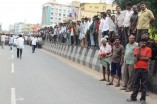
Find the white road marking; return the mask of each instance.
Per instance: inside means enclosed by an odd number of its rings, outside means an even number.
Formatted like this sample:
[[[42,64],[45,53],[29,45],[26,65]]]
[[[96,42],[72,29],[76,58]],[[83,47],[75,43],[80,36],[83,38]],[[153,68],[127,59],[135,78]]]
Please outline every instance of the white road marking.
[[[15,88],[11,88],[11,104],[16,104],[17,99],[19,101],[23,101],[25,99],[23,98],[16,99],[16,95]]]
[[[23,101],[25,99],[23,98],[20,98],[18,99],[15,100]]]
[[[11,88],[11,104],[16,104],[16,97],[15,88]]]
[[[12,52],[13,54],[13,49]]]
[[[12,53],[12,58],[13,60],[14,56]]]
[[[14,63],[12,63],[11,68],[11,72],[14,73],[15,72],[14,67]]]

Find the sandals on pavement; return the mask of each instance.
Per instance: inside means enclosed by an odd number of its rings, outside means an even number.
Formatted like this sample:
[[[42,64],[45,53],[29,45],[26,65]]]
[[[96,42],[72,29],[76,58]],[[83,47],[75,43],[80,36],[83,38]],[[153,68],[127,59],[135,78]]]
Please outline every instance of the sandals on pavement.
[[[120,84],[118,84],[114,87],[120,87]]]
[[[126,87],[122,87],[122,88],[119,89],[121,90],[126,90]]]
[[[129,89],[126,89],[125,93],[126,92],[131,92],[133,90]]]
[[[106,81],[106,79],[102,79],[99,81]]]
[[[127,102],[136,102],[138,100],[128,99],[127,98]]]
[[[108,85],[113,85],[113,83],[109,82],[111,83],[105,84]]]

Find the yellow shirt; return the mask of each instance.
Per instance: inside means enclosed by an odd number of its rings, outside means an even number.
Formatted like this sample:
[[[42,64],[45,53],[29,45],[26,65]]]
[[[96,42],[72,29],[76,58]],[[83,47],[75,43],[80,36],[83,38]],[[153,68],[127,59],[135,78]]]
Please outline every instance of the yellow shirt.
[[[150,9],[145,9],[143,12],[142,9],[140,13],[139,11],[138,18],[138,22],[137,29],[149,29],[150,25],[150,21],[155,18],[154,17],[154,16],[152,12],[153,11],[148,10]]]

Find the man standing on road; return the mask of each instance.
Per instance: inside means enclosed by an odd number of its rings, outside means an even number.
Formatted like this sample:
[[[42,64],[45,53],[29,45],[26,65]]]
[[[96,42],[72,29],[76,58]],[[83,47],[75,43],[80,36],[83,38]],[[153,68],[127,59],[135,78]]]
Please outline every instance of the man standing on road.
[[[125,50],[124,61],[124,68],[123,79],[124,83],[123,88],[120,89],[122,90],[126,90],[126,92],[128,92],[132,91],[134,79],[134,62],[135,64],[134,50],[138,45],[139,44],[135,42],[135,37],[134,35],[130,35],[129,39],[129,43],[127,45]]]
[[[121,67],[123,63],[123,61],[124,47],[120,44],[120,40],[119,37],[116,37],[115,40],[115,45],[113,47],[112,51],[112,55],[111,70],[111,74],[112,78],[110,83],[106,84],[109,85],[113,85],[113,83],[115,75],[117,75],[118,79],[118,82],[115,87],[120,87],[120,83],[121,73]]]
[[[32,42],[32,53],[36,52],[35,51],[37,40],[38,39],[34,36],[33,35]]]
[[[135,48],[134,53],[135,58],[136,56],[136,61],[134,65],[134,70],[135,68],[134,73],[135,75],[134,76],[135,80],[133,89],[133,93],[131,94],[131,98],[126,100],[128,101],[129,102],[137,101],[137,97],[139,90],[141,84],[141,92],[142,90],[140,101],[141,104],[146,104],[146,90],[147,86],[148,74],[148,62],[152,55],[151,49],[146,46],[147,42],[147,39],[145,38],[141,38],[141,41],[140,46]]]
[[[99,53],[100,61],[103,66],[103,79],[99,80],[102,81],[106,81],[106,76],[105,78],[106,75],[106,71],[107,73],[107,81],[110,82],[109,78],[110,76],[110,70],[109,65],[110,67],[111,61],[112,49],[110,45],[107,43],[107,39],[106,38],[102,38],[101,41],[102,44],[100,48]]]
[[[5,42],[6,36],[4,33],[1,37],[1,48],[4,49]]]
[[[148,8],[147,10],[146,3],[145,2],[141,2],[140,5],[141,10],[138,15],[138,19],[137,32],[137,36],[136,41],[139,42],[142,34],[144,33],[148,33],[148,30],[150,26],[151,23],[152,25],[152,23],[155,19],[153,14],[152,11],[151,12]]]
[[[23,40],[22,35],[19,35],[19,38],[17,40],[17,58],[21,57],[20,58],[21,60],[22,57],[22,52],[24,48],[24,38]]]
[[[14,43],[14,39],[12,35],[11,35],[9,40],[10,50],[12,50]]]

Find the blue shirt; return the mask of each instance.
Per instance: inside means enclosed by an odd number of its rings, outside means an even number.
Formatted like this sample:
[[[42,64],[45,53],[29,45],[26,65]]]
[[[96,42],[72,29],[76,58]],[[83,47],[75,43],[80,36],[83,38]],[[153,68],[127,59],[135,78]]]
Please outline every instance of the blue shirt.
[[[10,39],[9,43],[14,43],[14,38],[12,37],[10,37]]]

